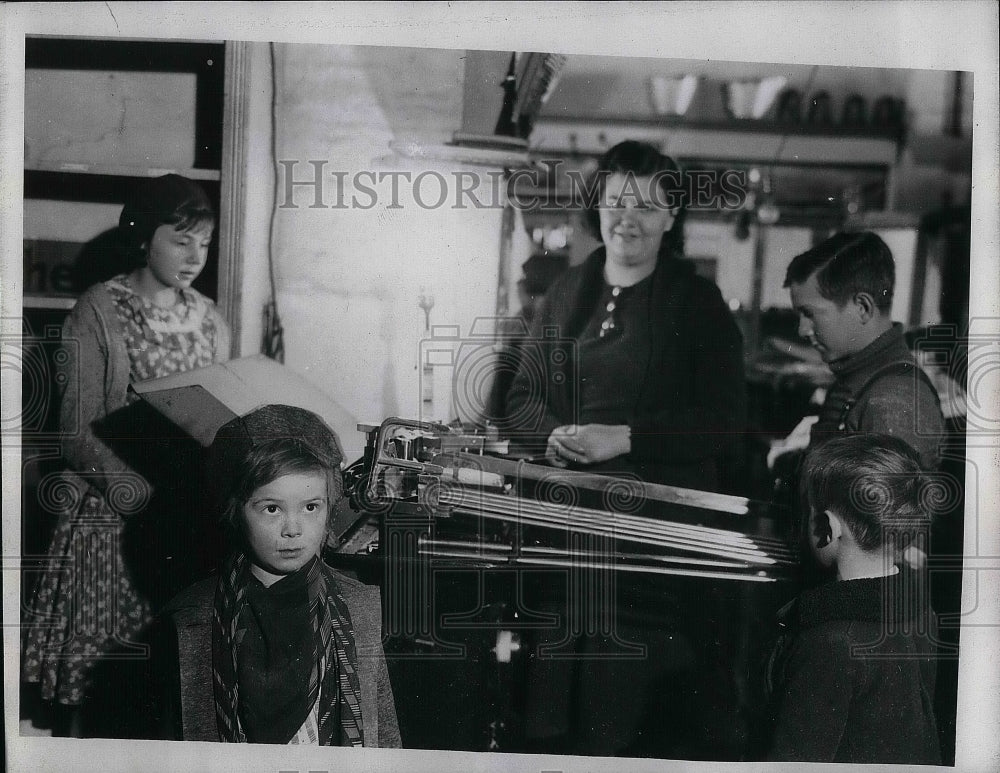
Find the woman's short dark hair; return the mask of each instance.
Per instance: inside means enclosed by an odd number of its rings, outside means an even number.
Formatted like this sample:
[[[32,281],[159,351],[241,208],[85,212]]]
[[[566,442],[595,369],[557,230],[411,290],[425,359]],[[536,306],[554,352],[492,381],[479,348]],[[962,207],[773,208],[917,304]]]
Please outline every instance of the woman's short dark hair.
[[[119,219],[119,227],[132,267],[145,265],[148,245],[156,231],[162,225],[168,225],[185,232],[207,224],[214,225],[215,215],[212,205],[206,193],[196,182],[177,174],[169,174],[145,180],[138,185],[126,202]]]
[[[878,235],[866,231],[854,233],[839,232],[807,251],[795,257],[787,268],[784,287],[807,282],[810,276],[816,275],[819,292],[826,299],[843,307],[857,292],[866,292],[874,298],[877,308],[885,314],[890,310],[893,298],[895,278],[895,265],[890,249]]]
[[[645,142],[626,140],[612,147],[600,157],[597,168],[589,178],[585,193],[584,210],[584,222],[588,229],[597,239],[601,239],[599,208],[607,178],[614,174],[620,174],[656,178],[663,199],[657,203],[678,209],[670,231],[665,234],[661,246],[661,254],[665,250],[678,255],[683,253],[683,237],[686,203],[683,171],[673,159],[663,154],[654,146]]]
[[[832,510],[846,523],[859,547],[867,551],[878,549],[891,540],[901,549],[913,534],[925,530],[930,521],[929,507],[937,498],[932,482],[923,474],[917,452],[898,437],[873,433],[847,435],[825,441],[809,452],[805,459],[801,481],[804,514]]]

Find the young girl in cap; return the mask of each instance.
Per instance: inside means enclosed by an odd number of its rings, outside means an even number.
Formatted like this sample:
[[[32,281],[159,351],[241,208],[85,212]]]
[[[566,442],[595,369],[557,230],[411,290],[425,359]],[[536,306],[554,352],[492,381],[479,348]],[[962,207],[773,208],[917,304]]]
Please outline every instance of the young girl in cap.
[[[180,721],[173,734],[187,740],[363,746],[399,746],[399,731],[381,640],[381,618],[379,592],[329,568],[320,557],[334,509],[342,497],[341,454],[335,434],[314,413],[289,406],[268,405],[221,427],[209,451],[208,471],[220,495],[220,507],[236,547],[218,576],[192,586],[168,606],[179,658]]]
[[[104,420],[133,401],[128,384],[210,365],[228,358],[229,330],[213,302],[191,287],[205,265],[216,219],[205,192],[193,181],[171,174],[142,182],[124,208],[118,224],[132,259],[132,269],[84,291],[64,325],[60,369],[62,454],[68,469],[54,501],[58,517],[49,552],[49,566],[39,579],[25,624],[23,679],[41,684],[41,699],[70,710],[57,712],[54,733],[82,734],[78,709],[88,697],[96,666],[130,651],[153,615],[149,593],[136,578],[139,563],[124,560],[123,537],[127,520],[137,518],[149,503],[152,487],[95,429]],[[157,562],[157,556],[138,546],[142,562]]]

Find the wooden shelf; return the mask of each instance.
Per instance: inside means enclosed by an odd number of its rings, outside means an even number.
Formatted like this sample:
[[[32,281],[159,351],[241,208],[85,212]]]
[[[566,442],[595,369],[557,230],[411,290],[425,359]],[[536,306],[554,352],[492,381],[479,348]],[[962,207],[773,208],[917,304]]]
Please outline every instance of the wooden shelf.
[[[220,173],[218,169],[177,168],[155,167],[66,162],[56,162],[46,163],[42,162],[33,164],[25,167],[25,173],[38,172],[48,172],[97,175],[121,177],[156,177],[170,173],[178,174],[196,180],[220,181]]]
[[[150,176],[151,171],[164,172],[168,170],[151,170],[146,167],[118,167],[120,174],[108,174],[98,171],[78,171],[35,169],[24,169],[24,198],[114,204],[119,206],[123,204],[129,192]],[[198,181],[217,207],[219,199],[220,177],[216,171],[210,176],[202,176]],[[125,174],[128,169],[135,174]]]
[[[72,310],[76,304],[77,298],[70,296],[24,294],[22,304],[24,309]]]
[[[847,126],[783,123],[768,119],[730,118],[719,120],[707,120],[691,119],[680,116],[643,114],[639,115],[595,116],[562,114],[541,116],[536,125],[549,124],[579,124],[640,127],[671,130],[684,129],[697,131],[781,134],[792,136],[815,136],[831,138],[862,138],[887,140],[900,142],[900,128],[888,127]]]
[[[532,156],[548,153],[558,155],[570,153],[599,155],[612,146],[626,139],[645,141],[661,146],[665,152],[676,158],[701,159],[740,159],[742,163],[794,164],[821,164],[889,167],[895,163],[899,152],[899,140],[897,134],[866,129],[846,129],[779,124],[771,121],[739,120],[705,122],[645,117],[603,119],[561,116],[539,118],[531,136]]]

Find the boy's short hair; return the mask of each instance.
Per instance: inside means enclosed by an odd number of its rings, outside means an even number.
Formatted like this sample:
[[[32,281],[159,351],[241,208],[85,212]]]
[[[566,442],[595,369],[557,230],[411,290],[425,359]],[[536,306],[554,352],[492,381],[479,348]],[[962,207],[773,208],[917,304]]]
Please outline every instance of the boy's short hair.
[[[923,473],[917,453],[905,442],[893,436],[877,434],[853,434],[825,441],[809,452],[804,462],[801,482],[803,510],[809,514],[830,509],[846,523],[859,547],[867,551],[881,548],[889,538],[902,548],[900,541],[929,525],[930,516],[926,506],[932,499],[928,480]]]
[[[815,273],[820,295],[842,307],[858,292],[866,292],[874,298],[877,308],[885,314],[891,309],[895,282],[895,264],[890,249],[878,235],[867,231],[856,233],[839,232],[807,251],[796,256],[789,264],[783,286],[787,288],[792,284],[803,284]]]
[[[335,506],[343,496],[343,480],[340,468],[343,456],[336,434],[315,414],[307,410],[281,405],[268,405],[229,422],[219,429],[208,453],[207,471],[216,494],[218,507],[224,523],[230,526],[238,526],[237,516],[255,490],[286,474],[317,472],[326,476],[329,513],[332,518]]]

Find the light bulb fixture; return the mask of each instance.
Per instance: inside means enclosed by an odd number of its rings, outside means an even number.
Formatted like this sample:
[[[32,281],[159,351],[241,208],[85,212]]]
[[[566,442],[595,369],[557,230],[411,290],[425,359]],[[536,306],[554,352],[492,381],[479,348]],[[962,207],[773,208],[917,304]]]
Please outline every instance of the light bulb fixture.
[[[788,79],[784,76],[773,76],[761,79],[755,94],[751,114],[754,119],[758,119],[762,118],[766,115],[777,96],[785,87]]]
[[[652,106],[655,112],[660,115],[672,115],[683,116],[687,111],[693,99],[699,84],[699,77],[690,74],[678,77],[652,76],[650,80]]]
[[[771,176],[768,174],[763,176],[761,186],[761,194],[758,201],[756,211],[757,221],[763,225],[772,225],[778,222],[780,215],[780,210],[775,203],[772,189]]]
[[[726,109],[732,118],[743,119],[748,118],[757,119],[764,118],[778,94],[785,86],[788,79],[784,76],[772,76],[757,80],[731,81],[723,85]]]
[[[780,211],[769,195],[760,203],[757,209],[757,219],[760,224],[765,225],[773,225],[778,222],[780,215]]]

